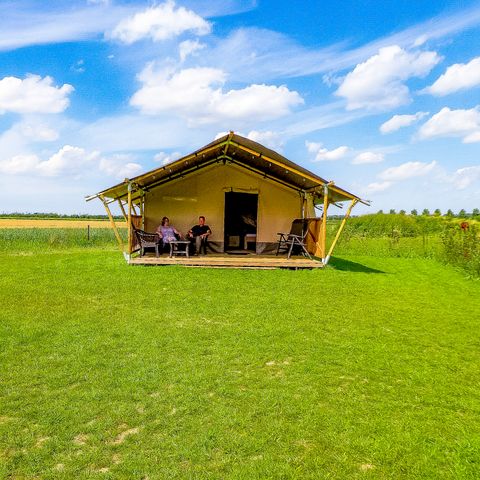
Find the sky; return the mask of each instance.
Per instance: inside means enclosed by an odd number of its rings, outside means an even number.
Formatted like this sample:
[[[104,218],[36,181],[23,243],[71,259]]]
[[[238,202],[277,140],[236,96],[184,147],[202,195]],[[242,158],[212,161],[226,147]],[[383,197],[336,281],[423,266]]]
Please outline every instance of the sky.
[[[467,209],[480,208],[480,1],[413,2],[409,0],[376,1],[198,0],[175,1],[105,0],[1,0],[0,5],[0,212],[104,213],[100,201],[85,202],[85,197],[143,172],[161,166],[199,148],[231,130],[266,145],[304,167],[371,202],[371,206],[356,206],[356,213],[373,213],[379,210]]]

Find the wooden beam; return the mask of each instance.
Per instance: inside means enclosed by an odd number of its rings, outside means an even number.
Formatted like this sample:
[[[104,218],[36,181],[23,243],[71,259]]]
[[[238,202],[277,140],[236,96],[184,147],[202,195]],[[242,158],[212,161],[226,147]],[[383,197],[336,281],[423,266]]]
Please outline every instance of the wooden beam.
[[[326,248],[327,226],[327,220],[328,200],[328,196],[329,184],[325,184],[323,188],[324,188],[324,197],[323,208],[322,231],[321,239],[322,255],[322,261],[324,261],[326,254]]]
[[[128,216],[127,220],[128,230],[128,245],[127,254],[131,256],[132,250],[132,243],[131,239],[132,233],[132,185],[133,184],[129,183],[127,189],[128,187],[127,206],[128,204],[127,210]]]
[[[125,221],[128,221],[127,215],[122,202],[120,199],[117,199],[121,210],[124,217]]]
[[[113,230],[120,248],[123,253],[124,250],[124,245],[113,218],[113,217],[107,203],[106,202],[103,196],[99,196],[99,197],[104,205],[106,211],[110,222],[110,224]]]
[[[341,223],[334,239],[331,245],[327,255],[323,261],[324,265],[327,265],[330,259],[332,253],[336,244],[345,225],[348,218],[349,218],[351,211],[358,201],[357,199],[353,199]]]

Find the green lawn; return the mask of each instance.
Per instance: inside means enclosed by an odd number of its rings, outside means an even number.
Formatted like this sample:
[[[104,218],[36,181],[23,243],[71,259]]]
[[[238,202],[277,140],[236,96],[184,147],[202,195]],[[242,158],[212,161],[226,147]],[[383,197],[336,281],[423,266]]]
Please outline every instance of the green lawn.
[[[259,271],[192,269],[177,267],[128,267],[118,252],[96,249],[66,249],[53,253],[0,254],[0,478],[31,479],[74,479],[97,478],[128,479],[345,479],[480,478],[480,281],[466,280],[463,274],[427,259],[338,257],[326,271]]]

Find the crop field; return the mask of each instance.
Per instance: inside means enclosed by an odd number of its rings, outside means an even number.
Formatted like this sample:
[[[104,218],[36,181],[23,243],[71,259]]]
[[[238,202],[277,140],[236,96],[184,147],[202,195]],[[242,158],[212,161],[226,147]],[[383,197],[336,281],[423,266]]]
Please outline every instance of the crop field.
[[[85,229],[89,226],[92,228],[111,228],[110,224],[108,220],[76,219],[75,220],[65,219],[34,219],[0,218],[0,229],[20,229],[24,228],[26,229],[39,228],[43,229],[47,228],[60,229],[70,228]],[[117,228],[127,228],[126,222],[120,221],[116,221]]]
[[[0,478],[26,479],[390,479],[480,479],[480,284],[470,264],[475,262],[477,233],[425,231],[410,236],[389,231],[372,236],[359,232],[353,221],[328,269],[311,271],[199,269],[176,267],[135,267],[126,265],[110,230],[93,229],[89,240],[82,229],[0,229]],[[448,255],[451,241],[455,252],[462,245],[458,261]]]

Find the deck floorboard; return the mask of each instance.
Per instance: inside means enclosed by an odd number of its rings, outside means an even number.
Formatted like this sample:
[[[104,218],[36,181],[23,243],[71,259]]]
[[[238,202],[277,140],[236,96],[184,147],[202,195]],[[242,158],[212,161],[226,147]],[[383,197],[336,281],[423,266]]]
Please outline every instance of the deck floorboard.
[[[181,265],[191,267],[235,268],[256,269],[273,269],[277,268],[298,269],[305,269],[322,268],[324,263],[306,258],[298,255],[287,260],[286,256],[262,255],[252,254],[248,255],[211,254],[204,256],[193,256],[188,258],[179,256],[170,258],[169,255],[164,255],[157,257],[150,255],[142,257],[135,257],[129,260],[129,264],[136,265]]]

